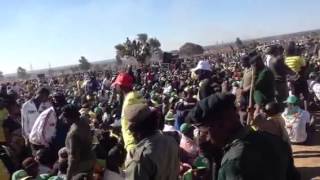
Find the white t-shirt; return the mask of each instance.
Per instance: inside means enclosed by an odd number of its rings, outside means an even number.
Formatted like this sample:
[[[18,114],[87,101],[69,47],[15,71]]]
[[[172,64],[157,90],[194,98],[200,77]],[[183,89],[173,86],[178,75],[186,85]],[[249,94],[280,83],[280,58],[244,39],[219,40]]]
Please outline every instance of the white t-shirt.
[[[125,178],[119,174],[115,172],[111,171],[107,169],[106,169],[104,173],[104,178],[102,179],[107,180],[125,180]]]
[[[288,133],[290,141],[294,143],[302,143],[306,141],[307,139],[306,124],[309,123],[310,123],[310,113],[307,111],[300,109],[299,109],[297,113],[290,115],[287,114],[287,108],[282,115],[283,119],[284,118],[286,125],[286,129]]]

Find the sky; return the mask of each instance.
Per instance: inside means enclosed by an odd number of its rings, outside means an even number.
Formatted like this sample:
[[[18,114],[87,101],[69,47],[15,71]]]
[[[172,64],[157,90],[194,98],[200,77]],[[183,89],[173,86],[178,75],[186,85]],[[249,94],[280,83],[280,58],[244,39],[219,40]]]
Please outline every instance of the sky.
[[[186,42],[192,42],[204,45],[210,45],[223,42],[235,41],[236,37],[247,39],[320,28],[320,21],[319,0],[192,0],[0,0],[0,71],[7,73],[12,73],[16,72],[18,65],[28,70],[33,69],[45,68],[73,64],[77,64],[80,56],[84,56],[90,61],[95,61],[114,58],[115,54],[114,46],[125,41],[126,37],[134,38],[137,33],[146,33],[151,37],[159,38],[162,50],[172,50],[177,49]]]

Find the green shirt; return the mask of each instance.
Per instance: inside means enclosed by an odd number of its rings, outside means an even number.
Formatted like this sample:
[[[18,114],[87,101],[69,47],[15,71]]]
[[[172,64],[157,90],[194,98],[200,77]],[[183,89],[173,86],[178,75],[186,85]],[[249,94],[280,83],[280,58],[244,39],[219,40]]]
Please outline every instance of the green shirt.
[[[270,102],[274,100],[274,91],[275,93],[274,86],[274,76],[273,74],[268,68],[264,68],[264,69],[259,72],[258,72],[254,85],[254,91],[253,96],[255,103],[259,105],[263,105]]]
[[[296,171],[293,164],[292,152],[290,146],[279,138],[270,134],[262,132],[255,132],[246,128],[242,128],[234,138],[234,140],[229,144],[225,146],[225,153],[222,160],[218,176],[218,180],[283,180],[296,179]]]

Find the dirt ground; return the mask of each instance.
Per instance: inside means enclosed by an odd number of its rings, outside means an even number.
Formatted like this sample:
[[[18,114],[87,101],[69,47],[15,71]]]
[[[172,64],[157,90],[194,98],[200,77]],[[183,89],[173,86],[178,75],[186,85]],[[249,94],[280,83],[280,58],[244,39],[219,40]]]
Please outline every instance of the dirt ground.
[[[318,114],[315,114],[316,119],[315,122],[315,131],[311,134],[309,142],[305,145],[293,145],[293,153],[295,164],[299,171],[303,180],[320,180],[320,113],[316,113]]]

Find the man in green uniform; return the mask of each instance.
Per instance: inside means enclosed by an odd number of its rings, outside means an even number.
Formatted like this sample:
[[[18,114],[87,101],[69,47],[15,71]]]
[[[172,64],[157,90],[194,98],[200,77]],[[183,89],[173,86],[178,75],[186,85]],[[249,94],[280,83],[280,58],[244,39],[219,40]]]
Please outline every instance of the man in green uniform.
[[[242,126],[240,122],[238,113],[234,103],[235,97],[230,94],[214,94],[200,101],[194,109],[190,112],[189,116],[194,123],[198,126],[200,131],[204,131],[208,132],[208,139],[212,143],[223,149],[224,153],[218,175],[218,180],[282,180],[297,179],[299,178],[296,170],[294,167],[291,149],[288,144],[287,144],[279,138],[263,132],[257,132]]]
[[[274,101],[275,93],[274,95],[275,90],[274,81],[274,76],[272,72],[269,68],[265,66],[262,59],[260,55],[256,55],[250,58],[250,63],[253,68],[255,77],[254,84],[254,90],[253,95],[254,101],[256,105],[261,106],[273,101]]]

